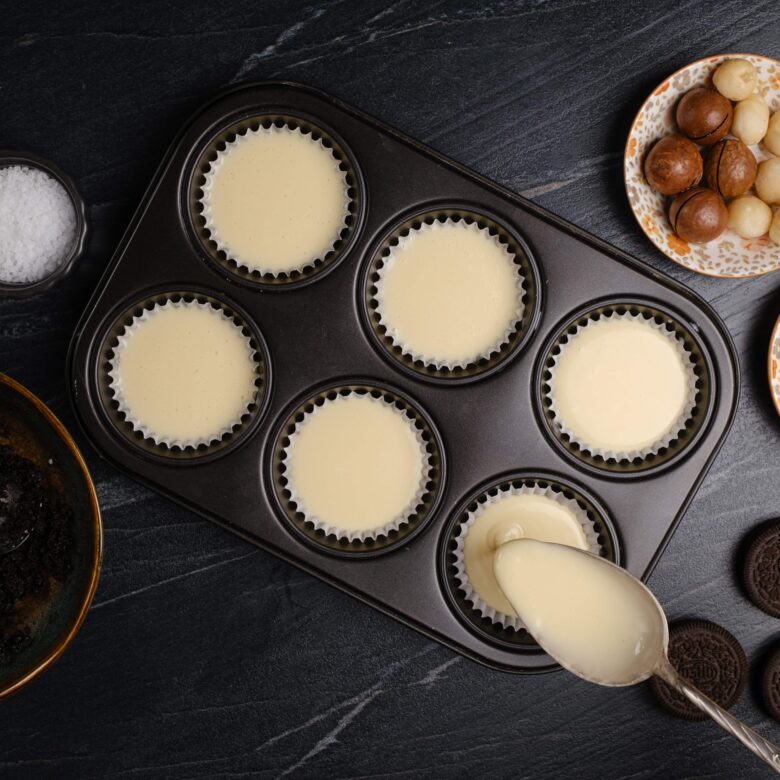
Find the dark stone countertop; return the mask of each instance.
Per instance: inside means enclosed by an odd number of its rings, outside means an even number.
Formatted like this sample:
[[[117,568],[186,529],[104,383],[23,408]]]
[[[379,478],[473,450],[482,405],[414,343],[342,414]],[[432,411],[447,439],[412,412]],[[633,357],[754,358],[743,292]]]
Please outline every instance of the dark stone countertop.
[[[763,777],[767,770],[713,724],[680,722],[658,710],[645,686],[617,691],[590,686],[562,672],[536,677],[508,676],[479,666],[157,496],[111,468],[83,441],[68,405],[63,368],[70,334],[167,146],[188,114],[217,89],[242,78],[289,78],[325,89],[615,244],[696,290],[716,308],[736,341],[744,381],[734,429],[650,581],[670,617],[699,616],[719,621],[741,640],[756,673],[763,653],[780,635],[780,624],[747,603],[736,582],[733,560],[746,530],[780,512],[780,423],[771,406],[764,370],[770,325],[780,309],[780,276],[725,281],[698,276],[668,262],[637,231],[622,188],[622,149],[632,116],[648,92],[666,75],[700,55],[743,50],[780,57],[780,8],[770,2],[482,2],[265,2],[80,3],[59,12],[39,0],[4,6],[0,28],[0,147],[32,150],[55,160],[74,177],[87,201],[93,232],[88,254],[64,283],[32,301],[0,299],[0,367],[49,402],[81,441],[97,484],[105,521],[105,564],[94,606],[70,650],[40,680],[0,706],[0,773],[4,778],[321,777]],[[780,729],[760,708],[753,682],[733,711],[778,742]]]

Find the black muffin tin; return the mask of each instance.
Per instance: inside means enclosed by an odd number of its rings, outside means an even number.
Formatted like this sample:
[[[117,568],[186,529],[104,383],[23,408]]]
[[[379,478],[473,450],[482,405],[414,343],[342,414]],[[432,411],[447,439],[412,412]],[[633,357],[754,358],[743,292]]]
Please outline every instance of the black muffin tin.
[[[733,419],[738,393],[738,368],[729,335],[715,313],[690,290],[548,212],[326,94],[300,85],[276,82],[237,86],[209,102],[184,129],[166,156],[75,332],[68,359],[72,402],[89,439],[108,460],[137,479],[239,535],[476,660],[507,671],[539,671],[555,666],[527,637],[507,637],[469,614],[452,582],[447,553],[454,523],[480,490],[519,480],[558,482],[581,497],[601,519],[606,552],[637,576],[648,577],[723,441]],[[388,352],[372,322],[367,289],[377,254],[399,226],[423,213],[444,217],[465,212],[480,215],[488,229],[496,225],[512,236],[525,253],[533,289],[527,291],[522,333],[501,358],[478,371],[428,372]],[[670,456],[647,464],[585,462],[554,434],[540,396],[549,352],[563,333],[591,309],[626,305],[669,315],[695,347],[703,389],[697,399],[695,428]],[[263,384],[266,394],[229,446],[171,457],[123,432],[105,392],[105,370],[115,324],[136,305],[165,292],[214,298],[245,321],[264,360]],[[398,541],[363,550],[331,538],[325,544],[289,514],[277,462],[279,443],[291,418],[310,397],[339,388],[373,389],[415,405],[437,453],[435,475],[413,532]],[[219,255],[204,231],[195,196],[210,155],[234,131],[263,122],[295,123],[337,147],[348,172],[353,200],[352,219],[333,253],[308,271],[280,280],[241,272]]]

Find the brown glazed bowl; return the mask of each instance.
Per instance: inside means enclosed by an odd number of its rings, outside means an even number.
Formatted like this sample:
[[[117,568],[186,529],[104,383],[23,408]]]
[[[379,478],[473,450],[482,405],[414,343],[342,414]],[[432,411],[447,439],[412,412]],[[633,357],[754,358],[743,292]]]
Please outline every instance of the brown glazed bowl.
[[[31,642],[6,665],[0,667],[0,699],[17,692],[52,665],[68,646],[79,629],[90,606],[98,581],[102,552],[102,530],[100,512],[94,487],[85,463],[75,443],[63,425],[47,406],[27,389],[6,375],[0,373],[0,442],[36,463],[63,493],[72,507],[75,528],[70,573],[64,584],[37,607]]]

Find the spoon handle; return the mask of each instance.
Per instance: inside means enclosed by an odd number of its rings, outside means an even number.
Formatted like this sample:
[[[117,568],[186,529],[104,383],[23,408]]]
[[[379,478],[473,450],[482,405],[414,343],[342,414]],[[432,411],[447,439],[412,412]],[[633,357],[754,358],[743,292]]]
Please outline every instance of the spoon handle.
[[[722,728],[736,738],[746,747],[770,766],[780,776],[780,748],[761,736],[751,728],[722,708],[700,691],[682,678],[667,661],[656,671],[656,675],[665,681],[697,707],[709,716]]]

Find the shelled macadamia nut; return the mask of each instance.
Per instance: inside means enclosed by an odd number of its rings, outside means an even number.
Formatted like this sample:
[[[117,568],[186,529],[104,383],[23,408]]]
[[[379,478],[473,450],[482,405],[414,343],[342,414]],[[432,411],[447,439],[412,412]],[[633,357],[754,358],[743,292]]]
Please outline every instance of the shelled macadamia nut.
[[[710,189],[702,188],[692,188],[679,195],[672,201],[669,212],[669,219],[673,229],[681,239],[690,243],[705,243],[716,238],[725,230],[728,220],[728,212],[720,197]]]
[[[734,116],[730,132],[748,146],[757,144],[763,139],[767,132],[769,120],[769,108],[761,95],[754,94],[736,104],[734,111]]]
[[[780,208],[774,214],[771,225],[770,224],[769,235],[770,239],[776,244],[780,245]]]
[[[766,134],[763,140],[766,147],[772,154],[780,155],[780,111],[773,114],[769,120],[768,129]]]
[[[742,59],[732,59],[723,63],[718,67],[713,75],[713,84],[720,93],[730,100],[737,101],[744,100],[755,91],[758,85],[758,75],[756,69],[749,61]]]
[[[732,201],[728,206],[729,219],[728,226],[743,238],[757,238],[767,233],[773,218],[771,208],[760,199],[753,196],[743,196]]]
[[[685,94],[678,103],[676,111],[676,119],[679,130],[686,136],[700,145],[711,145],[723,138],[732,126],[733,111],[731,103],[717,91],[702,87],[696,87]]]
[[[780,205],[780,157],[772,157],[759,164],[755,182],[755,186],[758,197],[767,204],[772,205]]]
[[[652,148],[645,159],[644,168],[645,176],[650,186],[663,195],[675,195],[699,183],[703,172],[703,162],[697,147],[691,140],[678,135],[671,135],[661,138]]]

